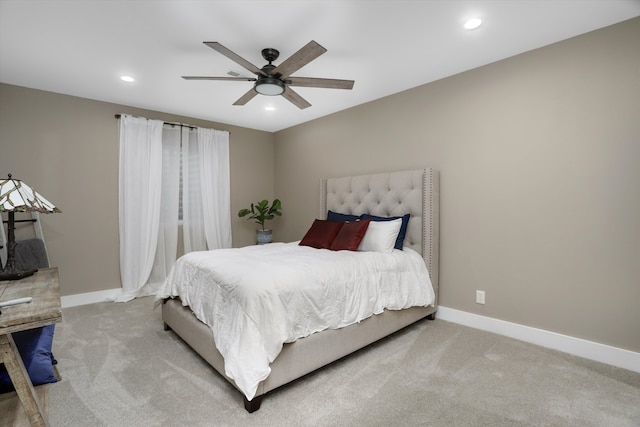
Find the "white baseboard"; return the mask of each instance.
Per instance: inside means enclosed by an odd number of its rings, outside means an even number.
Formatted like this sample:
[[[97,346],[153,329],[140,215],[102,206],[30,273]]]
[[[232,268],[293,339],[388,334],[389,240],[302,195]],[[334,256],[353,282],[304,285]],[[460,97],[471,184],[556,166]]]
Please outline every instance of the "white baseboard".
[[[71,295],[61,297],[61,302],[62,308],[65,308],[102,302],[109,301],[113,301],[116,297],[123,290],[120,288],[113,289],[93,292]]]
[[[516,339],[567,353],[640,373],[640,353],[577,338],[552,332],[475,314],[441,306],[438,306],[437,318]]]

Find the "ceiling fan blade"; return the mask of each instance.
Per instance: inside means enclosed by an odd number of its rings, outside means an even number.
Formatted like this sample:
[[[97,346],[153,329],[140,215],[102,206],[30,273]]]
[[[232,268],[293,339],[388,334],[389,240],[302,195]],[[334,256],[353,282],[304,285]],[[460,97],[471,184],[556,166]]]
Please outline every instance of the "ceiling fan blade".
[[[208,46],[232,60],[246,69],[257,75],[266,75],[261,69],[251,63],[217,42],[202,42]]]
[[[299,94],[289,87],[286,87],[285,92],[280,96],[282,96],[291,102],[299,108],[304,109],[311,106],[311,104],[299,95]]]
[[[329,79],[319,78],[297,77],[288,77],[287,82],[290,86],[307,87],[326,88],[341,89],[345,89],[349,90],[353,88],[355,82],[351,80]]]
[[[257,92],[252,88],[248,91],[241,97],[235,102],[232,104],[240,106],[244,105],[249,101],[254,98],[257,94]]]
[[[256,78],[242,77],[219,77],[199,76],[182,76],[183,79],[188,80],[212,80],[235,81],[254,81],[258,80]]]
[[[287,77],[327,51],[326,49],[313,40],[306,45],[291,56],[273,70],[270,75],[281,74],[282,78],[286,78]]]

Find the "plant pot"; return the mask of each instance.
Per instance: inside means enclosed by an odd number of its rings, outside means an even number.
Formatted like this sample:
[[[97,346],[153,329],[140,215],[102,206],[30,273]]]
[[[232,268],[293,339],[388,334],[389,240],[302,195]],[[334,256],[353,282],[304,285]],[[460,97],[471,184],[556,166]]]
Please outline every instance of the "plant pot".
[[[266,230],[257,230],[257,244],[260,245],[267,244],[272,242],[272,230],[268,229]]]

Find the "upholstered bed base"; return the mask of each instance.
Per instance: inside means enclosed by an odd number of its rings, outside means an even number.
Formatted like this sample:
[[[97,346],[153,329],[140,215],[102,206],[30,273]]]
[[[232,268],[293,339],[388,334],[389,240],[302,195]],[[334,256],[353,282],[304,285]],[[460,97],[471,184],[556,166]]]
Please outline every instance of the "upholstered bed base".
[[[251,401],[244,399],[245,409],[250,412],[259,409],[263,395],[268,392],[356,351],[425,317],[436,314],[436,307],[415,307],[398,311],[388,311],[347,327],[335,330],[327,330],[284,345],[282,351],[271,365],[271,375],[259,384],[256,395]],[[225,376],[224,359],[215,346],[210,328],[195,318],[190,309],[182,305],[179,299],[166,300],[162,307],[162,314],[166,329],[172,330],[187,343],[216,370],[235,386],[234,381]]]
[[[321,180],[320,218],[325,218],[328,209],[338,212],[353,214],[369,213],[380,216],[398,216],[411,212],[405,245],[422,253],[428,268],[437,299],[438,287],[438,174],[432,169],[419,170]],[[283,349],[271,366],[271,375],[259,384],[255,397],[250,402],[245,398],[245,407],[249,413],[259,409],[264,394],[343,357],[426,317],[434,318],[437,306],[415,307],[403,310],[389,310],[347,327],[336,330],[326,330],[284,345]],[[214,344],[211,329],[196,318],[188,307],[183,307],[179,298],[164,301],[161,312],[166,329],[171,329],[188,344],[214,368],[235,386],[234,381],[225,376],[224,361]]]

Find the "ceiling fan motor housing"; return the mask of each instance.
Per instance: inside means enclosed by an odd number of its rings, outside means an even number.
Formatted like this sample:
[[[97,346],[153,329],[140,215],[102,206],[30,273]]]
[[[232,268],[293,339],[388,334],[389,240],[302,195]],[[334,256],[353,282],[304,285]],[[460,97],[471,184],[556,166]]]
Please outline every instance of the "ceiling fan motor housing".
[[[263,95],[272,96],[281,95],[285,90],[285,82],[280,79],[281,73],[272,74],[272,71],[277,67],[270,63],[277,58],[279,54],[277,50],[269,48],[270,49],[263,49],[262,54],[265,59],[269,61],[269,63],[261,68],[265,75],[258,75],[253,89],[258,93]]]
[[[266,48],[261,51],[263,58],[269,62],[271,65],[271,62],[275,61],[279,56],[279,51],[275,49],[271,48]]]

